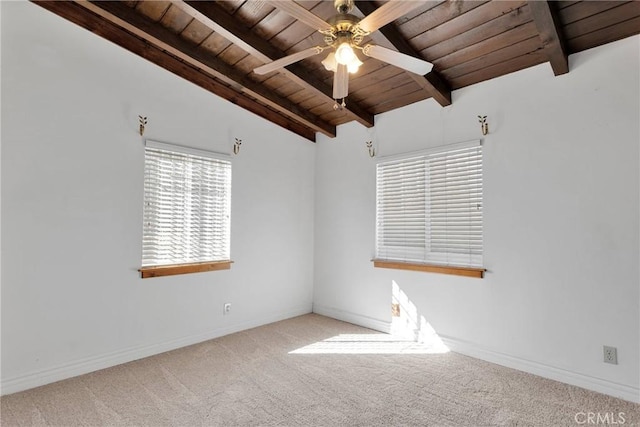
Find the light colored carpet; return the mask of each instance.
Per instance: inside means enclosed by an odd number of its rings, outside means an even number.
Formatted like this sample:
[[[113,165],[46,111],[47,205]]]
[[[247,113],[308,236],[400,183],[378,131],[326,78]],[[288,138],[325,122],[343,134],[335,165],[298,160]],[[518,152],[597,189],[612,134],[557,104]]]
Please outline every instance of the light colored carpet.
[[[587,425],[587,413],[606,415],[621,424],[619,416],[623,412],[624,425],[640,425],[640,405],[635,404],[453,353],[425,354],[415,344],[399,341],[371,330],[312,314],[272,324],[1,398],[1,426],[30,426],[34,425],[83,426],[121,425],[126,426],[243,426],[247,425],[332,426],[486,426],[501,425],[534,426]]]

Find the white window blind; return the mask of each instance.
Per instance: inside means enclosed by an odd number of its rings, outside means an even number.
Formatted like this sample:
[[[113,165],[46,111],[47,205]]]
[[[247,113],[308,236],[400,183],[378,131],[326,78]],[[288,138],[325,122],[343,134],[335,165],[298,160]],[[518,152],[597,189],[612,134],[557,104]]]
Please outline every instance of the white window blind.
[[[223,155],[150,141],[146,141],[145,151],[143,249],[142,266],[153,266],[230,260],[231,163],[230,159]]]
[[[470,143],[456,144],[394,158],[380,159],[377,166],[376,259],[458,266],[481,267],[483,246],[482,237],[482,148],[479,140]]]

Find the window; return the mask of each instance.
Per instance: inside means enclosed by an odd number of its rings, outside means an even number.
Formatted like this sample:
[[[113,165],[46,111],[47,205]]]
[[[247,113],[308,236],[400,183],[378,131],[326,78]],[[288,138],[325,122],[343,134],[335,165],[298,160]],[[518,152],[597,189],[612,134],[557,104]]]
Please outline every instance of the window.
[[[144,199],[142,276],[145,277],[229,268],[230,258],[231,160],[226,156],[213,153],[155,142],[147,140],[145,150]]]
[[[457,144],[397,157],[380,159],[377,166],[376,259],[411,264],[432,264],[441,266],[481,268],[483,247],[482,236],[483,231],[482,206],[482,147],[479,140],[468,143]]]

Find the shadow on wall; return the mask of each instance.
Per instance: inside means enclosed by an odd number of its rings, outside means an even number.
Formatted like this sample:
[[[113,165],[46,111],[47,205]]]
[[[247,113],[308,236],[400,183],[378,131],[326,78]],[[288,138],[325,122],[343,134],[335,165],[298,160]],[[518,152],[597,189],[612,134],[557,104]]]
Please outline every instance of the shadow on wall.
[[[377,333],[355,334],[342,334],[293,350],[288,354],[440,354],[449,352],[449,348],[444,344],[433,328],[417,310],[416,306],[410,301],[408,297],[400,288],[396,282],[392,280],[392,306],[396,307],[392,319],[391,334]]]

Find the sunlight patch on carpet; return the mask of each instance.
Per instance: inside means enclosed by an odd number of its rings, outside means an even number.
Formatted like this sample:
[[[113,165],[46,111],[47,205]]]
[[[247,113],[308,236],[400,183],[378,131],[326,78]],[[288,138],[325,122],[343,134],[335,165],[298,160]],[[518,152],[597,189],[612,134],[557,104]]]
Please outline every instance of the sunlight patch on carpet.
[[[391,300],[392,308],[390,328],[390,334],[382,333],[358,334],[341,334],[300,348],[288,353],[291,354],[442,354],[450,351],[429,322],[395,280],[391,281]]]
[[[436,342],[418,342],[401,338],[387,334],[342,334],[317,342],[290,352],[289,354],[439,354],[448,352],[449,350],[444,344]]]

